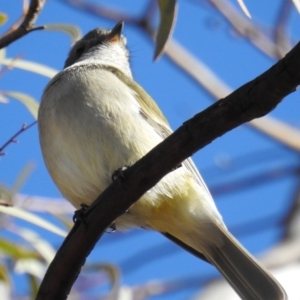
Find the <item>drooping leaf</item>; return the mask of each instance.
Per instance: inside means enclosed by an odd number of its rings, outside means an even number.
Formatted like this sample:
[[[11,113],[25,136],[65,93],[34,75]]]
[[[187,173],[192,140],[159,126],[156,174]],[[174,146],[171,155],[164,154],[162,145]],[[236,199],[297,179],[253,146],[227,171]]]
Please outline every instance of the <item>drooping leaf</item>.
[[[11,193],[12,197],[17,194],[28,178],[30,174],[33,170],[35,166],[33,163],[27,163],[18,174],[17,178],[13,184],[10,190],[10,195]]]
[[[104,272],[106,273],[110,284],[111,284],[111,289],[109,293],[107,296],[108,299],[117,299],[117,295],[119,295],[119,293],[121,285],[120,271],[118,267],[112,264],[93,264],[86,267],[85,266],[85,270],[91,271],[95,271]]]
[[[14,207],[10,207],[0,206],[0,212],[16,217],[31,223],[42,228],[60,236],[65,237],[67,234],[67,232],[61,229],[49,222],[36,215],[26,211],[20,208]]]
[[[16,273],[23,274],[30,274],[40,279],[42,279],[46,271],[47,265],[40,260],[38,259],[29,258],[27,259],[20,259],[16,262],[15,267],[14,269]]]
[[[73,44],[81,38],[82,36],[81,30],[77,26],[69,24],[47,24],[43,27],[47,30],[51,30],[60,31],[67,34],[71,38],[72,44]]]
[[[292,0],[292,1],[294,4],[298,12],[299,14],[300,12],[300,1],[298,0]]]
[[[74,223],[66,214],[62,214],[52,213],[49,212],[52,216],[63,224],[67,229],[71,230],[74,225]]]
[[[40,283],[40,282],[37,277],[34,276],[30,274],[28,274],[29,285],[30,289],[30,293],[31,299],[35,299],[36,294],[37,295]]]
[[[28,242],[39,254],[47,263],[49,265],[53,259],[56,252],[54,248],[49,244],[47,240],[43,239],[40,235],[35,232],[31,230],[26,228],[22,228],[18,227],[16,231],[14,232]]]
[[[7,49],[3,48],[1,49],[0,50],[0,63],[1,65],[4,60],[6,56],[6,50]]]
[[[29,111],[33,116],[36,120],[37,118],[39,104],[35,99],[28,95],[24,93],[17,92],[11,91],[5,91],[1,93],[19,101],[24,104]]]
[[[21,59],[17,59],[13,60],[12,58],[6,58],[1,62],[0,60],[0,64],[7,65],[11,67],[22,69],[28,71],[50,78],[54,77],[58,72],[58,71],[45,65],[34,62]]]
[[[9,206],[13,205],[12,204],[12,200],[11,193],[10,189],[5,186],[4,186],[0,184],[0,205]]]
[[[116,265],[110,264],[100,263],[102,264],[95,264],[89,265],[85,267],[85,270],[90,271],[94,271],[105,272],[108,276],[110,283],[113,285],[120,282],[120,271],[118,267]]]
[[[33,251],[28,250],[23,247],[21,247],[16,243],[11,242],[5,239],[0,239],[0,250],[2,254],[4,254],[12,259],[32,258],[36,258],[38,255]]]
[[[0,26],[1,26],[7,21],[8,17],[5,13],[0,12]]]
[[[162,55],[168,41],[172,34],[176,19],[177,13],[177,1],[175,0],[158,0],[159,7],[160,13],[160,22],[156,39],[156,47],[154,56],[154,60],[156,60]]]
[[[250,19],[251,19],[251,15],[245,4],[243,0],[237,0],[237,1],[245,15]]]
[[[0,94],[0,103],[8,103],[8,100],[4,95]]]
[[[12,282],[9,280],[5,280],[5,278],[3,278],[3,275],[8,277],[9,273],[5,266],[0,266],[1,277],[0,284],[0,290],[1,300],[11,300],[12,298]],[[4,272],[8,273],[6,274],[2,273]],[[10,279],[9,277],[8,279]]]
[[[1,263],[0,268],[0,279],[1,281],[7,283],[5,284],[10,284],[9,272],[6,266],[7,265],[2,265]]]

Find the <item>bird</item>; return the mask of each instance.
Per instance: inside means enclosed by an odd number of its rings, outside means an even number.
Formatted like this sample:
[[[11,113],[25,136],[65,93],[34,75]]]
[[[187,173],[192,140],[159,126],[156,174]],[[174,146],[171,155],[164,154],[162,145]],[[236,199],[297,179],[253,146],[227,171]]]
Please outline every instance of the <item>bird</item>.
[[[72,46],[62,71],[52,78],[44,90],[38,112],[39,139],[45,164],[53,180],[65,198],[78,208],[84,205],[89,206],[111,183],[113,173],[123,167],[132,165],[172,133],[171,127],[156,103],[149,95],[133,78],[130,65],[130,56],[126,38],[122,33],[124,22],[120,21],[111,29],[97,28],[89,32]],[[277,281],[235,238],[227,229],[207,187],[191,158],[188,158],[175,170],[164,177],[113,223],[118,231],[134,228],[141,228],[158,231],[184,249],[215,266],[240,297],[247,300],[276,300],[287,299],[285,291]]]

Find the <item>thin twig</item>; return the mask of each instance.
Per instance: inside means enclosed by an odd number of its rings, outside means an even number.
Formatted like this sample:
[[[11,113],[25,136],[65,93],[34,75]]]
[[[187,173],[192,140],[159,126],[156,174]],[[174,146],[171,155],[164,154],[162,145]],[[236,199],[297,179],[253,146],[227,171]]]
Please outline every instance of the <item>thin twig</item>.
[[[220,99],[232,93],[232,89],[200,60],[192,54],[178,42],[174,39],[170,39],[166,48],[165,53],[175,65],[185,72],[213,96],[214,99]],[[263,118],[253,120],[248,124],[258,131],[290,148],[295,151],[300,152],[300,131],[296,128],[271,116],[267,116]],[[146,31],[149,36],[153,38],[154,32],[151,26],[151,20],[147,19],[142,20],[137,18],[131,17],[124,13],[114,11],[113,9],[103,8],[81,0],[64,0],[64,2],[74,5],[79,9],[86,11],[94,15],[108,19],[112,19],[116,21],[124,20],[128,23]],[[263,44],[263,49],[270,49],[267,51],[272,51],[272,55],[277,56],[279,50],[273,42],[266,36],[260,32],[260,39]],[[259,29],[254,26],[248,19],[243,18],[244,29],[247,30],[249,24],[249,29],[259,33]],[[234,9],[228,16],[242,18]],[[211,0],[219,4],[223,7],[219,0]],[[228,6],[230,13],[232,8]],[[149,17],[147,14],[143,17]],[[239,22],[235,24],[238,26]]]
[[[43,26],[35,27],[34,27],[36,20],[42,9],[46,1],[47,0],[31,0],[30,6],[29,7],[24,17],[23,21],[18,28],[6,33],[5,35],[0,38],[0,49],[1,49],[7,46],[16,40],[22,37],[32,31],[37,30],[43,29]]]
[[[213,140],[245,122],[264,115],[272,110],[290,93],[300,84],[300,43],[285,56],[285,57],[264,73],[255,79],[247,83],[221,101],[217,102],[185,123],[171,135],[131,167],[124,172],[124,177],[116,180],[97,198],[84,214],[84,222],[76,223],[56,255],[47,271],[38,293],[36,300],[57,299],[66,299],[71,288],[88,256],[107,227],[140,198],[146,191],[150,189],[164,176],[199,149],[209,144]],[[156,166],[159,161],[159,168]]]
[[[202,62],[191,54],[189,51],[176,41],[173,39],[168,42],[168,46],[166,50],[166,53],[171,60],[179,67],[190,75],[198,83],[216,99],[221,99],[231,93],[232,89],[228,86]],[[296,128],[271,116],[266,116],[263,118],[255,119],[247,124],[251,126],[259,132],[264,134],[268,137],[272,138],[293,150],[300,153],[300,131]]]
[[[11,138],[0,147],[0,156],[3,156],[5,153],[3,151],[9,144],[17,142],[16,141],[16,137],[31,127],[37,123],[37,121],[32,122],[30,125],[23,124],[20,130],[15,133]]]

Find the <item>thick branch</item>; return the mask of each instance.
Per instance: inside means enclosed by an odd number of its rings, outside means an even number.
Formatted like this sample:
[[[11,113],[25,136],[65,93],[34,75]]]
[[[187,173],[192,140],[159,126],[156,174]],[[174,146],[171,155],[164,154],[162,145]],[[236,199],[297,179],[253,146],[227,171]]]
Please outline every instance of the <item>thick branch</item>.
[[[261,117],[275,108],[285,96],[294,91],[300,83],[300,42],[289,54],[260,76],[240,88],[222,100],[217,102],[185,123],[175,132],[125,172],[125,178],[120,178],[106,189],[86,212],[85,221],[75,226],[63,244],[49,268],[41,285],[36,299],[66,299],[70,289],[76,279],[85,260],[104,231],[114,220],[122,214],[138,199],[164,176],[177,166],[185,159],[220,136],[238,126],[255,118]]]
[[[24,17],[24,19],[20,26],[16,29],[9,32],[0,38],[0,49],[1,49],[7,46],[16,40],[22,37],[31,31],[39,29],[42,29],[42,27],[34,27],[35,22],[44,5],[46,1],[47,0],[32,0],[28,9]]]
[[[173,39],[169,39],[165,53],[173,63],[186,73],[212,95],[215,99],[219,99],[231,93],[232,91],[229,87],[200,60],[195,57],[186,49]],[[255,119],[248,123],[248,125],[269,137],[296,151],[300,151],[300,139],[299,130],[292,126],[271,116],[259,119]],[[73,6],[97,16],[117,21],[124,20],[128,24],[132,24],[145,31],[150,37],[154,35],[151,24],[151,14],[147,13],[141,18],[136,18],[128,16],[126,13],[122,13],[113,9],[106,9],[81,0],[64,0],[68,3]],[[283,55],[283,48],[277,49],[277,54],[281,52],[280,59]],[[209,0],[221,4],[220,0]],[[151,13],[151,7],[146,11]],[[262,36],[260,40],[267,40]],[[244,18],[242,19],[246,22],[250,22]],[[275,44],[271,47],[274,51]],[[234,12],[239,15],[237,11]],[[288,50],[286,48],[285,54]]]

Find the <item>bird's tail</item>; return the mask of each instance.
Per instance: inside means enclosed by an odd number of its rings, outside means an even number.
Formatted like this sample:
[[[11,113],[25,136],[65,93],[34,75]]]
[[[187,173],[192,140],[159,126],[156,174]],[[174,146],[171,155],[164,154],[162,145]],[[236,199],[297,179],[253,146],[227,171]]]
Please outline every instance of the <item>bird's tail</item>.
[[[214,235],[219,237],[217,242],[210,243],[209,240],[203,241],[203,235],[197,239],[197,235],[185,235],[185,241],[180,240],[176,237],[170,234],[164,234],[170,239],[182,247],[186,250],[199,257],[204,258],[215,266],[242,299],[251,300],[280,300],[287,299],[285,291],[273,276],[261,266],[259,262],[247,252],[235,238],[221,225],[214,225],[213,226]]]

